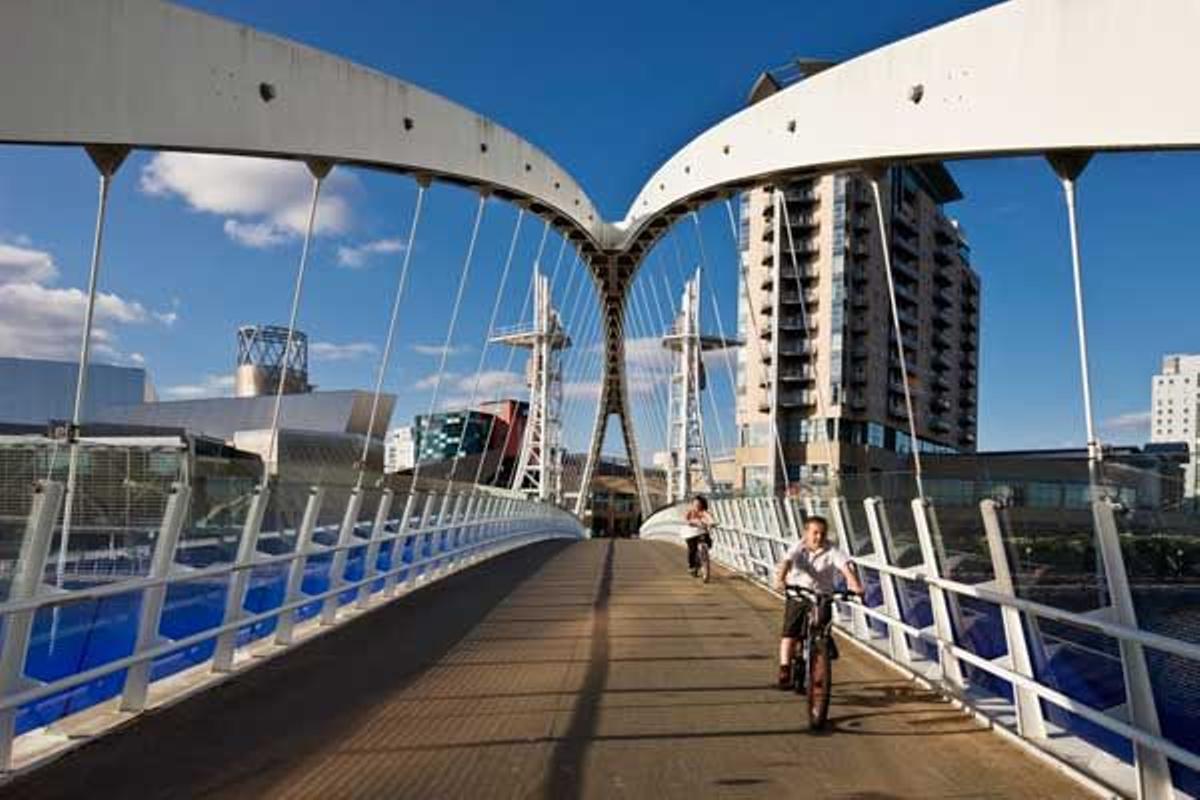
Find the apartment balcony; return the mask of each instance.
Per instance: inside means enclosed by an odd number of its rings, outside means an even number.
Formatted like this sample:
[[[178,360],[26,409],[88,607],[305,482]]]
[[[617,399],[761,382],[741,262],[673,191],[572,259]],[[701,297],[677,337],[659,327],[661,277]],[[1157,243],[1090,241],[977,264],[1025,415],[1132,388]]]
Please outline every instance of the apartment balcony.
[[[919,262],[914,259],[909,259],[894,251],[893,254],[892,264],[895,274],[902,277],[906,277],[915,282],[919,282]]]
[[[773,225],[764,226],[764,230],[761,239],[764,242],[773,242],[775,238],[775,231]]]
[[[815,370],[811,367],[805,366],[803,367],[792,367],[782,368],[779,373],[779,378],[781,382],[814,382],[816,377]]]
[[[919,328],[919,320],[917,316],[913,311],[902,308],[897,308],[896,315],[901,325],[916,329]]]
[[[869,282],[869,273],[867,268],[864,264],[858,263],[849,267],[846,271],[852,284],[860,287]]]
[[[949,222],[944,220],[939,220],[934,227],[934,233],[935,243],[940,246],[947,245],[956,245],[958,240],[957,232]]]
[[[907,408],[905,403],[901,400],[898,401],[893,399],[888,402],[887,408],[889,416],[894,418],[905,419],[907,418]]]
[[[895,282],[895,292],[898,299],[903,299],[915,304],[919,302],[916,289],[910,285],[898,282]]]
[[[912,258],[919,258],[920,253],[919,246],[919,240],[916,236],[908,237],[897,235],[892,238],[893,251],[899,250]]]
[[[809,390],[800,390],[798,391],[788,391],[779,393],[778,402],[780,407],[785,408],[802,408],[815,406],[817,402],[816,392]]]
[[[953,321],[949,319],[941,313],[935,313],[932,319],[932,324],[935,331],[946,332],[950,331],[953,327]]]
[[[950,412],[952,409],[952,404],[948,398],[942,395],[935,395],[930,404],[933,410],[943,412]]]
[[[760,413],[767,414],[771,413],[771,408],[769,396],[758,399],[757,405],[757,409]]]
[[[764,271],[759,284],[762,291],[772,291],[774,284],[774,275],[773,271]]]
[[[959,399],[959,408],[964,412],[973,412],[976,405],[975,399],[970,395],[962,395]]]
[[[814,334],[818,330],[818,325],[816,320],[810,317],[797,315],[780,316],[779,323],[779,327],[781,331],[807,331]]]
[[[963,427],[974,427],[977,423],[977,417],[973,414],[965,414],[959,417],[959,424]]]
[[[940,389],[944,391],[949,391],[952,387],[948,379],[940,373],[934,373],[932,380],[932,383],[936,389]]]
[[[771,316],[774,312],[774,304],[771,298],[769,297],[763,299],[759,306],[760,313],[766,316]]]
[[[847,247],[847,252],[855,257],[862,258],[870,257],[871,251],[868,242],[864,239],[854,239]]]
[[[849,354],[852,361],[859,361],[866,360],[869,356],[869,349],[865,344],[855,343],[849,350]]]
[[[972,296],[964,297],[963,308],[967,314],[973,314],[978,312],[978,301],[976,297]]]
[[[809,281],[818,280],[820,275],[818,270],[815,265],[799,264],[793,266],[785,254],[780,277],[781,286],[788,287],[794,287],[796,280]]]
[[[820,249],[818,243],[811,239],[796,239],[790,242],[785,239],[781,244],[781,258],[789,259],[792,254],[801,259],[810,259],[815,258],[819,255]]]
[[[816,189],[810,188],[803,189],[789,189],[784,191],[784,200],[790,204],[797,204],[803,206],[811,206],[819,203],[821,198],[820,194]]]
[[[928,421],[928,424],[931,430],[938,432],[945,433],[950,431],[952,426],[945,418],[938,416],[931,416]]]
[[[972,332],[964,336],[962,341],[964,348],[969,348],[972,350],[978,350],[978,336]]]
[[[795,214],[788,217],[792,228],[797,229],[801,231],[810,232],[819,227],[819,217],[814,214]]]
[[[855,334],[864,334],[869,333],[871,326],[869,320],[863,316],[859,315],[852,318],[849,325],[849,330]]]
[[[951,293],[945,289],[940,289],[934,292],[933,300],[936,307],[940,309],[949,309],[954,306],[955,300]]]
[[[811,356],[816,354],[817,350],[816,344],[812,342],[802,341],[790,341],[788,342],[781,342],[779,349],[780,355],[793,356]]]
[[[968,373],[962,375],[960,378],[960,387],[964,389],[975,389],[977,385],[976,379],[973,374]]]
[[[874,219],[869,214],[862,212],[855,212],[848,215],[848,226],[855,234],[864,234],[869,233],[875,223]]]
[[[968,432],[963,432],[960,436],[960,443],[968,445],[974,445],[976,441],[976,437],[974,433]]]
[[[759,334],[761,339],[768,341],[773,338],[773,325],[768,321],[763,321],[760,326],[760,330]]]
[[[977,369],[977,358],[973,352],[967,352],[962,354],[959,364],[964,371],[973,371]]]
[[[935,349],[931,356],[931,361],[935,369],[946,370],[951,369],[953,365],[947,350],[941,349]]]
[[[851,384],[860,385],[867,383],[868,379],[868,371],[864,368],[860,367],[848,371],[847,379]]]
[[[867,407],[866,399],[864,394],[860,392],[851,392],[846,395],[844,402],[852,409],[856,411],[865,411]]]

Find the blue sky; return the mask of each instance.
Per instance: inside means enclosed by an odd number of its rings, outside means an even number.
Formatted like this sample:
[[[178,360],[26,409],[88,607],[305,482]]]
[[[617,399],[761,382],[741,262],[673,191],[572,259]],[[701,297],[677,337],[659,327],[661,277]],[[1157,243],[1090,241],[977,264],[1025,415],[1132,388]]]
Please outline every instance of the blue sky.
[[[986,5],[960,2],[726,3],[506,4],[357,1],[351,14],[320,1],[247,1],[186,4],[324,49],[421,85],[488,115],[533,141],[574,174],[609,218],[620,217],[648,173],[697,132],[740,107],[757,73],[800,55],[842,59]],[[114,188],[101,289],[110,294],[101,309],[99,358],[120,363],[144,362],[163,398],[227,391],[237,324],[285,322],[300,241],[294,233],[307,188],[295,165],[247,168],[138,153],[122,168]],[[1083,443],[1063,202],[1056,180],[1038,158],[951,164],[967,198],[949,209],[966,227],[983,282],[979,444],[988,449]],[[1192,232],[1200,161],[1190,153],[1098,156],[1081,182],[1081,215],[1097,413],[1106,440],[1140,442],[1146,438],[1150,380],[1163,353],[1198,350],[1192,305],[1200,287]],[[77,346],[71,320],[84,284],[96,198],[95,172],[78,149],[0,147],[0,269],[0,353],[72,356]],[[370,387],[415,194],[409,179],[342,168],[328,187],[299,324],[315,343],[311,379],[323,388]],[[399,396],[397,420],[425,411],[477,201],[462,189],[441,186],[431,190],[413,256],[413,279],[403,307],[399,348],[385,385]],[[517,213],[495,201],[486,207],[463,315],[440,393],[443,401],[470,398],[493,299],[501,297],[499,325],[517,321],[541,224],[525,219],[507,289],[500,295],[500,273]],[[722,207],[703,213],[710,273],[727,329],[734,324],[734,250]],[[575,388],[568,400],[569,446],[581,447],[592,410],[586,385],[599,367],[583,346],[568,361]],[[483,392],[515,391],[524,358],[493,347],[484,360]],[[680,268],[671,239],[649,263],[665,304],[664,276],[677,298]],[[639,435],[656,445],[655,393],[637,393]],[[726,379],[714,378],[714,406],[724,411],[724,441],[733,439],[732,398]],[[569,251],[555,285],[565,313],[574,305]],[[684,265],[694,265],[700,255],[690,226],[677,233]],[[646,335],[658,327],[651,307],[634,332]],[[551,236],[542,262],[552,268],[560,242]],[[581,343],[590,340],[577,317]]]

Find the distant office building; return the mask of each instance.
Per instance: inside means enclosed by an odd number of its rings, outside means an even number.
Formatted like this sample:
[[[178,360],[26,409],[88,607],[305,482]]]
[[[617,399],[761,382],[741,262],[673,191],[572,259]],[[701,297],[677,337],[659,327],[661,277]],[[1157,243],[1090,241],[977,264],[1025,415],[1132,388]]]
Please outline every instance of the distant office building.
[[[942,209],[963,196],[951,175],[939,162],[890,169],[879,185],[887,234],[881,238],[870,184],[860,175],[828,174],[751,189],[741,196],[739,337],[747,343],[738,353],[736,485],[747,490],[778,491],[785,475],[790,482],[821,481],[835,465],[843,475],[902,468],[914,446],[933,453],[970,452],[976,447],[977,384],[980,280],[969,264],[969,250],[963,231]],[[885,247],[890,251],[907,379],[901,369],[884,260]],[[750,102],[760,101],[805,72],[798,76],[763,76],[755,86]],[[917,441],[909,433],[904,389],[912,395]]]
[[[415,464],[415,443],[413,426],[401,426],[388,432],[385,442],[385,473],[393,473],[412,468]]]
[[[53,420],[62,421],[72,419],[78,372],[77,363],[36,359],[0,357],[0,423],[42,426]],[[82,418],[85,422],[95,420],[98,413],[113,406],[140,403],[154,398],[154,392],[143,368],[93,364],[88,367],[87,388]]]
[[[505,486],[509,482],[522,445],[528,413],[528,402],[506,399],[481,403],[471,409],[454,409],[416,417],[412,426],[414,462],[420,462],[422,474],[428,477],[453,475],[456,480],[472,482],[477,474],[482,482]]]
[[[1197,446],[1197,435],[1200,412],[1200,355],[1190,354],[1175,354],[1163,357],[1161,373],[1153,377],[1152,384],[1152,397],[1150,442],[1155,443],[1183,443],[1188,447],[1190,458],[1184,479],[1186,496],[1190,497],[1198,494],[1196,484],[1200,473],[1196,463],[1200,453]]]

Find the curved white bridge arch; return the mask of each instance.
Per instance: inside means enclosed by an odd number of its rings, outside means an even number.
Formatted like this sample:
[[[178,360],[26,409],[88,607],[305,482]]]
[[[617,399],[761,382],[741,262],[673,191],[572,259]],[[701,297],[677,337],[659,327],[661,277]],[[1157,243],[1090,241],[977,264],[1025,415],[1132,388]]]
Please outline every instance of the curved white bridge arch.
[[[594,277],[605,311],[606,373],[588,464],[597,458],[609,414],[621,417],[631,463],[640,464],[627,410],[623,344],[625,292],[646,251],[676,218],[707,202],[758,183],[792,175],[897,162],[1060,151],[1190,148],[1200,145],[1200,113],[1189,101],[1192,77],[1200,72],[1200,2],[1165,0],[1142,4],[1119,0],[1012,0],[865,54],[790,87],[704,131],[649,177],[622,222],[605,222],[579,183],[531,143],[486,118],[422,89],[319,51],[156,0],[9,0],[0,7],[0,49],[9,68],[0,72],[0,143],[107,144],[139,148],[235,153],[351,164],[468,184],[522,204],[550,221],[578,246]]]

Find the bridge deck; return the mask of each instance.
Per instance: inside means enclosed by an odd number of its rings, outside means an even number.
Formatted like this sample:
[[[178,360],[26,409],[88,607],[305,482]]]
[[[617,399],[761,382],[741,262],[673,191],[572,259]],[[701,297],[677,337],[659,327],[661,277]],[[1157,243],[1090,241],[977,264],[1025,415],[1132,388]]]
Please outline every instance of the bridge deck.
[[[685,576],[680,549],[663,544],[601,541],[528,547],[407,597],[201,696],[154,714],[8,786],[4,797],[319,797],[323,798],[596,797],[1030,798],[1080,796],[1080,788],[847,644],[835,668],[835,696],[829,735],[808,735],[798,699],[770,688],[779,612],[775,599],[738,579],[720,574],[706,587]]]

